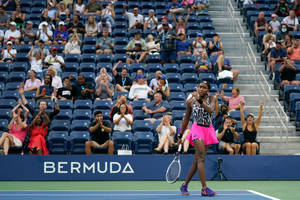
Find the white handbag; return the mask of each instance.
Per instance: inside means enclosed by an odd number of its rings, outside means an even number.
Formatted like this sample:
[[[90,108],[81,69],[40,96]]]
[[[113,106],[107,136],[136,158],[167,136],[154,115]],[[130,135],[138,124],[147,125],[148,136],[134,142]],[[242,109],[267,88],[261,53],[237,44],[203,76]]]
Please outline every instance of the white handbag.
[[[130,150],[128,145],[127,144],[123,144],[121,149],[117,150],[117,154],[120,155],[132,155],[132,150]]]

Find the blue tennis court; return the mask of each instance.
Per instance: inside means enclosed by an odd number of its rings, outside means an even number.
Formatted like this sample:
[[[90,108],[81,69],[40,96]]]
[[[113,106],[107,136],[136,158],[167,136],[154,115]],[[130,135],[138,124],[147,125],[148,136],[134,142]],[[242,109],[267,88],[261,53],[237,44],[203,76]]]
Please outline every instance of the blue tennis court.
[[[143,199],[152,200],[162,200],[173,199],[171,200],[181,199],[198,200],[201,195],[200,191],[191,191],[189,196],[182,196],[180,192],[172,190],[160,191],[145,191],[147,190],[141,191],[142,190],[134,191],[84,191],[0,191],[0,200],[55,200],[97,200],[101,199],[110,200],[139,200]],[[239,190],[237,191],[217,191],[218,195],[214,197],[201,197],[201,199],[228,200],[239,200],[243,199],[252,200],[278,200],[278,199],[250,190]]]

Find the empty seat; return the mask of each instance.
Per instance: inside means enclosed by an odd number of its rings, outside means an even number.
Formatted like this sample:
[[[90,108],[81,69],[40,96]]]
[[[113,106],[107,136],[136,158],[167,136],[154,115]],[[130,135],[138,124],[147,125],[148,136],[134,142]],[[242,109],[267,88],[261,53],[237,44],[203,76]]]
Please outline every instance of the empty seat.
[[[8,130],[8,125],[9,123],[7,119],[0,119],[0,132],[7,132]],[[1,138],[1,134],[0,136]]]
[[[152,73],[158,71],[158,70],[162,70],[163,68],[161,64],[159,63],[149,63],[148,66],[148,73]]]
[[[81,58],[81,62],[94,62],[95,63],[96,62],[96,58],[95,53],[89,54],[85,54],[87,53],[83,54],[82,54]]]
[[[25,72],[10,72],[10,73],[7,80],[9,82],[24,82],[25,80]]]
[[[61,109],[59,113],[56,115],[54,119],[61,120],[71,120],[72,118],[72,110],[70,109]]]
[[[113,133],[112,139],[114,142],[114,148],[115,152],[120,149],[124,149],[124,146],[130,150],[132,149],[132,144],[133,138],[131,134],[131,132],[118,132],[118,131]]]
[[[72,62],[79,63],[80,61],[80,55],[78,54],[66,54],[64,58],[65,63]]]
[[[206,81],[210,83],[215,83],[217,82],[216,79],[215,75],[212,73],[200,73],[199,76],[200,81],[203,82],[201,81]]]
[[[66,62],[65,64],[64,73],[67,72],[76,72],[77,73],[79,68],[79,64],[76,62]]]
[[[233,84],[226,84],[228,85],[224,88],[224,92],[231,92],[234,86]],[[220,84],[219,87],[220,91],[221,90],[224,84]]]
[[[180,68],[183,73],[195,73],[196,71],[194,67],[194,64],[192,63],[184,63],[180,65]]]
[[[154,140],[153,133],[151,132],[135,132],[134,135],[134,152],[137,154],[151,154],[153,150],[153,144]]]
[[[184,118],[185,112],[184,110],[173,110],[172,113],[172,119],[175,120],[182,120],[183,116]]]
[[[151,116],[143,111],[144,110],[134,110],[133,113],[135,120],[143,120],[147,118],[150,118]]]
[[[61,110],[62,109],[73,109],[73,101],[71,100],[58,100],[57,102]]]
[[[96,50],[95,45],[83,45],[82,48],[83,55],[86,54],[95,54],[96,52]]]
[[[112,59],[112,56],[109,54],[101,54],[97,56],[96,59],[97,63],[111,63]]]
[[[148,131],[152,131],[152,125],[150,121],[146,120],[135,120],[133,126],[133,128],[132,126],[134,132]]]
[[[90,100],[76,100],[74,103],[74,109],[91,109],[93,104],[92,105],[92,101]]]
[[[4,99],[13,99],[18,100],[19,98],[19,93],[16,91],[8,91],[10,90],[3,92],[2,97]]]
[[[79,66],[79,71],[82,72],[93,72],[93,74],[96,70],[96,68],[95,63],[85,62],[86,63],[81,63]]]
[[[52,131],[64,131],[68,132],[69,130],[70,125],[70,121],[68,120],[53,120],[50,125],[51,132]]]
[[[75,109],[73,113],[73,119],[78,120],[90,120],[91,118],[91,110],[85,109]]]
[[[0,119],[4,119],[9,120],[11,116],[11,109],[7,109],[3,108],[5,109],[0,109]]]
[[[166,78],[167,76],[168,83],[180,83],[182,79],[181,75],[178,73],[166,73]]]
[[[141,110],[143,106],[144,106],[148,107],[149,105],[148,101],[146,100],[135,100],[137,101],[133,101],[131,105],[132,105],[133,110]]]
[[[0,109],[13,109],[13,108],[16,104],[16,100],[14,99],[0,99]]]
[[[185,101],[171,101],[170,104],[170,109],[173,110],[185,110],[186,109],[186,105]]]
[[[190,93],[196,91],[197,83],[186,83],[185,85],[184,83],[184,88],[186,93]]]
[[[189,83],[198,83],[199,81],[198,75],[195,73],[183,73],[182,76],[182,80],[184,84]]]
[[[96,100],[93,105],[93,108],[96,109],[102,110],[102,109],[106,110],[110,110],[113,105],[113,102],[109,100]]]
[[[64,154],[68,152],[68,132],[64,131],[50,131],[47,138],[48,146],[48,147],[50,154]]]
[[[25,90],[24,95],[26,98],[27,99],[31,99],[35,98],[36,92],[37,91],[26,91]]]
[[[169,83],[168,85],[170,88],[171,93],[174,92],[183,92],[183,87],[181,83]]]
[[[73,120],[71,124],[71,131],[89,131],[89,127],[90,121],[88,120]]]
[[[84,154],[85,152],[85,144],[89,139],[89,132],[87,131],[72,131],[70,134],[69,140],[70,142],[70,150],[71,154]]]
[[[18,86],[19,88],[20,83],[18,82],[8,82],[7,84],[6,82],[5,89],[6,90],[8,90],[6,91],[10,90],[14,91],[17,90]]]
[[[169,101],[178,100],[185,100],[186,97],[184,93],[182,92],[171,92],[169,97],[168,98]]]
[[[194,59],[193,61],[193,56],[191,55],[179,55],[177,60],[178,60],[179,63],[193,63]]]
[[[165,65],[164,63],[163,71],[166,73],[177,73],[179,72],[179,68],[178,64],[174,63],[175,64],[171,63],[166,63]]]
[[[114,57],[114,61],[115,63],[121,60],[124,64],[125,63],[127,58],[129,57],[125,54],[115,54]]]

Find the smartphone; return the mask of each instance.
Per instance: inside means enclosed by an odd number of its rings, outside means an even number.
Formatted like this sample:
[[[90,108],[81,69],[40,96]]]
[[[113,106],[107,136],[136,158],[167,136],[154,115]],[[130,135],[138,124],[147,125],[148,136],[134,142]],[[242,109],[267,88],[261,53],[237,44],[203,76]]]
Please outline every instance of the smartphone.
[[[83,86],[81,86],[81,89],[84,90],[86,88]]]

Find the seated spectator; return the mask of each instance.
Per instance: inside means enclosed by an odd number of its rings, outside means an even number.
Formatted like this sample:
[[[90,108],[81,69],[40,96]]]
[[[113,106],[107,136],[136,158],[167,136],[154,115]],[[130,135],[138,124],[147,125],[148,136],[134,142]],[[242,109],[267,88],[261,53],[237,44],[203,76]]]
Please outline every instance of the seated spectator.
[[[112,82],[112,77],[107,73],[107,69],[105,67],[101,67],[103,68],[100,68],[100,71],[98,75],[95,80],[96,84],[99,80],[101,75],[104,74],[107,76],[109,82]]]
[[[96,91],[96,100],[105,99],[113,101],[112,100],[113,93],[114,91],[114,87],[112,83],[110,83],[106,74],[102,73],[98,79],[97,80],[95,89]]]
[[[188,10],[188,13],[185,19],[181,16],[178,17],[178,22],[176,19],[173,12],[172,14],[171,12],[172,19],[175,26],[177,36],[178,35],[182,34],[186,35],[186,27],[188,23],[188,20],[190,16],[190,7]]]
[[[191,49],[190,45],[188,41],[186,41],[185,36],[185,35],[181,33],[178,35],[179,37],[176,41],[176,47],[177,55],[191,55]]]
[[[158,21],[154,14],[155,14],[154,10],[152,9],[150,9],[148,15],[149,16],[145,18],[144,29],[145,30],[149,29],[150,30],[155,30],[158,24]]]
[[[62,68],[66,66],[65,65],[64,60],[62,56],[57,55],[57,49],[56,47],[52,47],[51,50],[51,54],[46,57],[44,61],[45,65],[49,67],[49,66],[53,66],[56,70],[59,76],[60,76],[62,72]]]
[[[116,91],[127,92],[130,90],[132,83],[131,79],[127,76],[128,70],[128,69],[124,67],[121,69],[121,73],[118,73],[117,70],[116,70],[119,65],[122,64],[122,61],[118,61],[115,65],[112,70],[113,72],[115,83],[115,89]]]
[[[164,100],[168,99],[168,98],[170,94],[170,89],[167,83],[167,81],[166,76],[162,75],[161,75],[159,79],[159,81],[156,87],[154,87],[154,93],[157,93],[158,92],[162,94],[163,101]]]
[[[114,113],[113,119],[114,127],[114,131],[121,131],[119,132],[131,131],[131,127],[133,123],[133,119],[131,114],[128,113],[128,110],[126,104],[121,104],[119,107],[119,112],[115,114]]]
[[[21,44],[28,44],[32,45],[34,41],[36,34],[35,36],[35,31],[33,29],[33,23],[32,21],[28,21],[26,22],[26,26],[25,30],[23,27],[21,30],[21,34],[23,41],[22,40]]]
[[[270,51],[272,47],[273,48],[277,45],[275,44],[276,38],[276,36],[273,31],[272,29],[273,28],[269,26],[268,29],[268,33],[267,33],[264,35],[262,40],[263,44],[263,50],[262,54],[263,54],[267,55]]]
[[[74,8],[74,13],[79,16],[79,15],[84,14],[85,10],[85,3],[84,5],[83,0],[76,0],[76,2]]]
[[[300,15],[300,0],[294,0],[294,5],[293,10],[295,10],[295,13],[298,18]]]
[[[294,10],[290,10],[289,12],[289,16],[285,17],[282,21],[282,22],[280,23],[285,24],[288,26],[289,31],[297,31],[297,29],[299,22]]]
[[[129,92],[128,98],[132,100],[145,99],[149,101],[151,101],[148,98],[148,94],[152,94],[153,93],[152,89],[145,84],[144,77],[143,75],[140,75],[136,77],[137,81],[137,84],[132,85]]]
[[[208,48],[208,53],[209,57],[211,55],[215,55],[220,51],[224,48],[223,47],[220,36],[217,34],[216,33],[213,37],[213,41],[209,41]]]
[[[13,63],[15,58],[16,58],[17,53],[16,49],[13,48],[13,43],[10,41],[8,41],[7,44],[6,49],[2,49],[1,57],[1,61],[0,62],[4,62]]]
[[[280,85],[282,86],[287,85],[300,85],[300,81],[296,80],[296,69],[294,61],[288,58],[286,59],[284,59],[284,63],[282,65],[279,69],[279,70],[281,77],[281,81]]]
[[[61,77],[58,76],[57,73],[56,69],[52,66],[50,66],[49,68],[48,66],[48,70],[47,74],[49,74],[52,78],[52,87],[56,88],[57,89],[61,88],[62,86],[62,82]],[[43,85],[43,82],[42,83]]]
[[[160,93],[155,93],[154,96],[154,100],[150,105],[149,107],[143,106],[142,109],[144,112],[151,115],[151,118],[144,119],[146,120],[150,120],[152,124],[156,120],[161,120],[161,119],[165,113],[166,114],[169,108],[169,106],[167,102],[162,100],[162,94]]]
[[[151,79],[149,86],[150,88],[154,90],[154,87],[155,89],[158,85],[160,78],[163,74],[162,74],[161,70],[157,70],[155,73],[155,78]],[[166,83],[169,83],[167,81],[166,79]]]
[[[103,116],[101,111],[98,111],[94,112],[94,121],[90,123],[89,128],[91,139],[85,143],[85,151],[87,155],[92,154],[92,147],[100,148],[108,148],[108,154],[113,154],[114,152],[114,143],[110,138],[110,134],[112,133],[112,129],[110,123],[105,121],[103,121]]]
[[[55,98],[56,94],[56,87],[55,89],[52,85],[52,79],[51,75],[47,74],[44,77],[44,84],[37,88],[36,94],[35,98],[38,99],[51,99],[53,95]]]
[[[139,31],[138,30],[135,34],[133,39],[131,40],[130,41],[125,48],[125,49],[130,51],[134,49],[136,44],[136,43],[140,43],[141,44],[141,48],[144,52],[146,49],[146,44],[145,40],[141,38],[141,32]]]
[[[159,34],[163,32],[164,31],[163,28],[163,24],[168,24],[169,28],[169,31],[172,31],[173,27],[171,23],[170,25],[168,22],[168,20],[167,16],[163,16],[162,18],[161,16],[161,25],[160,23],[157,27],[157,31]]]
[[[69,77],[66,77],[64,80],[64,86],[58,89],[57,94],[57,98],[63,100],[73,100],[74,98],[72,93],[72,89],[71,82]]]
[[[145,74],[143,69],[138,69],[136,72],[135,80],[133,80],[132,85],[137,84],[136,77],[141,75],[145,77]],[[147,80],[145,78],[144,80],[144,84],[147,84]]]
[[[204,71],[205,72],[209,70],[212,70],[211,63],[206,52],[203,52],[202,55],[197,58],[197,61],[196,61],[194,66],[196,70],[200,72]]]
[[[65,46],[64,50],[64,54],[81,54],[81,43],[82,43],[79,36],[78,36],[77,32],[74,32],[73,36],[71,37]]]
[[[294,39],[292,42],[292,46],[288,48],[288,55],[290,59],[295,60],[300,60],[300,43],[299,39]]]
[[[290,34],[289,33],[289,32],[288,28],[286,24],[281,24],[281,26],[279,34],[276,35],[276,41],[284,42],[286,35]]]
[[[39,73],[39,75],[42,75],[43,69],[43,62],[44,58],[42,58],[40,51],[37,51],[34,53],[33,54],[34,48],[35,47],[31,46],[30,50],[27,55],[28,61],[29,59],[30,66],[30,70],[34,70],[36,72],[34,73]]]
[[[55,6],[52,2],[48,2],[47,5],[47,6],[42,12],[41,20],[42,19],[44,21],[46,21],[48,19],[51,21],[55,21],[56,15],[57,10]]]
[[[164,115],[161,121],[161,122],[157,128],[156,131],[158,134],[159,142],[158,147],[154,149],[156,152],[160,153],[162,150],[163,148],[164,154],[168,154],[169,147],[171,147],[175,145],[174,138],[174,136],[176,132],[176,127],[171,125],[171,116],[167,115]]]
[[[85,37],[96,37],[97,35],[97,25],[95,17],[92,15],[91,14],[88,18],[88,21],[86,25],[85,26]]]
[[[207,0],[195,0],[194,5],[194,10],[200,11],[205,10],[207,10],[209,7],[209,1]]]
[[[172,15],[172,13],[178,15],[176,14],[180,15],[183,15],[185,10],[184,10],[183,6],[179,3],[178,4],[178,0],[172,0],[172,2],[171,3],[167,5],[166,10],[166,12],[170,12]]]
[[[286,49],[282,48],[282,46],[281,42],[277,41],[276,44],[276,48],[273,48],[270,55],[271,61],[269,64],[270,70],[270,74],[269,79],[272,80],[273,80],[274,76],[275,65],[278,64],[282,64],[284,59],[285,58],[287,57],[287,53]]]
[[[65,25],[63,21],[60,21],[58,25],[58,27],[54,32],[54,44],[59,44],[66,45],[68,37],[68,33],[65,28]]]
[[[261,117],[263,112],[263,102],[260,102],[260,106],[258,116],[256,121],[254,121],[254,115],[250,113],[246,115],[246,120],[245,122],[244,111],[243,113],[244,108],[242,107],[244,107],[243,103],[240,103],[240,113],[241,117],[242,129],[244,137],[244,143],[242,144],[242,148],[245,149],[246,149],[246,154],[249,155],[256,155],[257,150],[259,147],[256,139],[257,137],[257,132],[261,121]]]
[[[190,7],[194,4],[194,0],[182,0],[181,3],[182,6],[186,8]]]
[[[280,0],[277,5],[275,9],[275,14],[276,14],[280,17],[285,17],[289,15],[289,7],[287,2],[285,1],[287,0]]]
[[[196,38],[193,42],[192,44],[193,46],[193,55],[200,55],[205,52],[206,52],[206,48],[207,44],[206,42],[203,38],[203,34],[201,33],[197,33],[197,37]]]
[[[126,63],[130,65],[130,64],[135,63],[140,63],[144,62],[144,61],[146,57],[146,53],[142,48],[142,44],[140,42],[136,42],[134,48],[126,52],[126,53],[129,57],[126,59]]]
[[[37,46],[38,44],[38,48],[36,48],[32,51],[32,55],[34,55],[39,52],[41,54],[42,60],[50,54],[49,50],[46,48],[45,47],[44,43],[41,39],[39,42],[38,40]]]
[[[286,34],[284,40],[283,39],[282,44],[283,48],[287,49],[291,47],[292,47],[293,44],[292,37],[290,34]]]
[[[56,28],[56,24],[55,24],[51,21],[48,19],[45,21],[43,21],[39,24],[38,29],[39,30],[43,29],[43,28],[44,23],[47,27],[47,30],[53,32],[54,32]]]
[[[25,107],[25,106],[20,98],[18,100],[18,104],[13,108],[11,112],[12,113],[12,117],[14,113],[18,115],[23,115],[24,117],[24,122],[27,122],[29,114],[29,111],[27,107]],[[16,123],[16,122],[17,121],[13,122]]]
[[[97,28],[98,26],[97,32],[98,30],[98,34],[102,35],[104,30],[107,30],[110,36],[112,33],[112,26],[110,22],[105,19],[103,19],[98,23]]]
[[[272,19],[269,23],[269,24],[271,27],[273,32],[279,32],[280,30],[280,22],[278,21],[278,17],[274,12],[271,16]]]
[[[103,9],[102,5],[95,0],[90,0],[88,4],[85,8],[84,14],[91,15],[97,14],[97,15],[101,16],[101,13]]]
[[[80,19],[80,15],[76,14],[74,14],[71,22],[68,24],[67,29],[69,37],[72,37],[74,33],[77,33],[80,39],[81,38],[82,38],[85,32],[85,28],[83,24],[79,21]]]
[[[115,19],[115,15],[114,6],[112,2],[111,2],[105,7],[106,8],[102,10],[101,14],[101,18],[106,20],[107,21],[113,26],[115,24],[114,17]]]
[[[109,33],[107,29],[104,29],[102,33],[102,37],[98,39],[96,46],[96,52],[97,56],[99,54],[113,54],[114,46],[114,41],[110,36],[109,38]]]
[[[230,117],[226,117],[224,122],[222,126],[218,129],[218,136],[217,136],[219,140],[219,150],[224,150],[230,154],[231,155],[233,155],[235,153],[237,156],[239,153],[240,148],[240,144],[234,143],[234,139],[236,139],[237,140],[239,136],[235,128],[233,127],[232,126],[232,118]]]
[[[50,125],[50,120],[48,116],[45,111],[40,111],[35,117],[31,123],[29,130],[30,136],[28,147],[30,149],[29,154],[48,155],[49,153],[48,149],[47,148],[45,137],[47,136],[47,131],[49,123]]]
[[[39,88],[42,85],[41,80],[36,77],[36,73],[35,70],[31,69],[29,72],[29,79],[26,80],[24,88],[25,91],[36,91],[38,87]]]
[[[43,22],[42,24],[41,22],[42,28],[43,29],[39,29],[37,32],[37,40],[41,40],[48,45],[51,45],[52,43],[53,37],[53,33],[52,31],[48,29],[48,25],[47,22]]]
[[[2,6],[0,6],[0,26],[1,28],[5,28],[9,27],[10,19],[10,18],[6,12],[5,8]]]
[[[258,18],[255,20],[254,29],[256,30],[254,30],[256,38],[258,38],[258,35],[259,31],[267,31],[268,23],[268,22],[264,15],[264,12],[260,11],[262,12],[259,12]]]
[[[215,111],[216,115],[213,119],[212,121],[214,129],[217,130],[221,127],[223,122],[224,122],[225,118],[229,116],[229,112],[227,111],[229,111],[228,106],[227,106],[224,104],[222,104],[219,108],[218,103],[218,98],[219,94],[217,91],[215,98]],[[236,124],[236,120],[232,119],[232,123],[235,124]]]
[[[11,12],[11,11],[15,11],[17,6],[19,3],[17,0],[3,0],[2,2],[1,0],[1,5],[6,9],[4,10]]]
[[[152,34],[148,34],[147,38],[146,49],[147,50],[147,54],[152,55],[159,55],[160,48],[160,44],[159,43],[155,43],[154,38]]]
[[[109,116],[110,119],[113,123],[113,117],[116,113],[120,112],[120,106],[123,104],[125,104],[127,108],[128,113],[132,115],[132,119],[133,117],[133,109],[131,104],[127,104],[127,99],[125,95],[119,95],[121,96],[117,96],[116,104],[111,108]]]
[[[85,79],[84,75],[80,74],[79,73],[78,78],[76,84],[75,83],[72,87],[72,93],[74,96],[75,100],[80,99],[92,99],[92,95],[94,94],[94,89],[91,84],[85,81]]]
[[[139,11],[138,7],[136,7],[133,9],[133,13],[129,12],[126,11],[127,4],[123,4],[123,14],[127,17],[128,17],[129,22],[129,26],[128,29],[143,29],[144,25],[144,18],[140,13],[139,15]]]
[[[64,2],[60,2],[57,6],[56,19],[56,21],[64,21],[69,22],[70,20],[70,10],[67,8],[65,3]]]
[[[21,34],[19,30],[16,29],[16,23],[12,21],[11,23],[10,21],[10,24],[9,29],[5,31],[4,39],[4,43],[8,43],[6,42],[11,41],[15,43],[15,44],[19,44],[21,38]]]
[[[168,23],[164,23],[163,26],[163,32],[159,34],[158,39],[158,41],[160,41],[161,50],[160,54],[161,64],[163,64],[167,62],[176,63],[176,34],[172,31],[169,30],[169,25]]]
[[[241,101],[244,105],[245,103],[245,101],[243,96],[240,96],[240,89],[238,87],[234,87],[232,90],[232,97],[228,97],[224,96],[224,90],[227,86],[227,84],[223,84],[221,92],[221,97],[224,101],[228,102],[228,112],[232,111],[233,110],[239,110],[240,108],[240,103]]]
[[[14,10],[12,17],[12,22],[13,20],[16,24],[16,27],[21,29],[22,28],[26,27],[25,26],[25,23],[26,15],[27,14],[23,13],[22,12],[20,5],[17,5],[16,10],[15,12]]]

